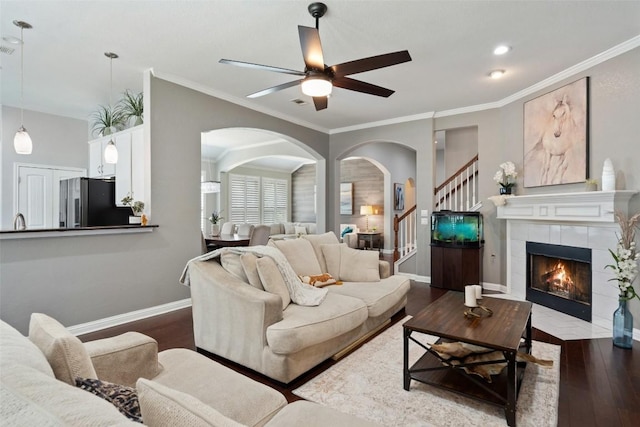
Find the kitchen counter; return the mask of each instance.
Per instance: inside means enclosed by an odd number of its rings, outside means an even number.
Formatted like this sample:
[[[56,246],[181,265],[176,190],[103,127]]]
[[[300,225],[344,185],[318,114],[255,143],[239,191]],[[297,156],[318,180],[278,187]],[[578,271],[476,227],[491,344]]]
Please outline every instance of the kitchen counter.
[[[149,233],[159,226],[157,225],[149,225],[145,226],[137,225],[120,225],[118,226],[99,226],[89,227],[67,228],[34,229],[18,230],[4,230],[0,231],[0,240],[38,238],[60,237],[83,236],[113,234]]]

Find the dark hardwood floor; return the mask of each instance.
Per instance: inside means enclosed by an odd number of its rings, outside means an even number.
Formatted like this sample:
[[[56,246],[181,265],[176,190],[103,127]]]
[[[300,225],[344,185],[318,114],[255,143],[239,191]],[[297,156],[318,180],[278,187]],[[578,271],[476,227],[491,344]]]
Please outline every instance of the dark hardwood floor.
[[[617,426],[640,426],[640,345],[635,341],[632,350],[624,350],[614,347],[610,339],[579,340],[563,341],[546,333],[534,329],[533,339],[561,346],[559,414],[558,425],[562,427]],[[192,324],[191,309],[183,309],[177,311],[84,335],[79,338],[86,341],[112,336],[129,331],[137,331],[157,339],[160,350],[177,347],[195,349]],[[281,391],[290,402],[299,399],[291,391],[337,362],[327,360],[310,371],[288,384],[279,383],[248,369],[214,355],[204,352],[209,357],[237,371]],[[433,288],[426,284],[412,281],[406,309],[393,317],[392,324],[401,320],[406,314],[413,315],[445,293],[443,289]]]

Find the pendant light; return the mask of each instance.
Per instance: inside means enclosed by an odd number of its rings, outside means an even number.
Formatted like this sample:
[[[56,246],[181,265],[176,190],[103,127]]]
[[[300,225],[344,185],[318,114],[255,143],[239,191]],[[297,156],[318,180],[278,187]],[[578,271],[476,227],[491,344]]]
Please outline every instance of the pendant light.
[[[105,148],[104,155],[104,159],[106,163],[112,164],[116,164],[118,161],[118,152],[115,144],[112,137],[109,142]],[[113,59],[117,59],[118,55],[114,53],[110,52],[105,52],[104,55],[110,59],[110,82],[109,103],[110,125],[114,124],[113,123],[113,115],[114,113],[112,105],[112,84],[113,80],[112,63]]]
[[[28,155],[32,153],[32,141],[26,129],[23,124],[24,101],[23,90],[23,77],[24,59],[23,48],[24,44],[23,33],[23,29],[30,29],[33,27],[28,23],[23,21],[15,20],[14,19],[13,24],[21,28],[20,44],[21,48],[21,63],[20,67],[21,81],[20,91],[21,99],[21,125],[14,137],[14,148],[17,154],[23,154]]]

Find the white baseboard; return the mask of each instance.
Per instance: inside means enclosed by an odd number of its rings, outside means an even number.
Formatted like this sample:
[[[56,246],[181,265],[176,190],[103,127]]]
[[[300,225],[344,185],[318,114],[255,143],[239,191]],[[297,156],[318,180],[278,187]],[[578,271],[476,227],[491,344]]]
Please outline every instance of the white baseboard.
[[[486,282],[482,282],[483,289],[494,291],[497,291],[503,293],[507,293],[507,286],[499,284],[492,283]]]
[[[425,283],[431,283],[430,278],[430,276],[423,276],[415,274],[402,272],[396,272],[395,275],[405,276],[415,281]]]
[[[191,306],[191,298],[180,300],[156,306],[117,315],[93,321],[72,326],[67,328],[74,335],[80,335],[97,331],[126,323],[144,319],[150,317],[166,313]]]

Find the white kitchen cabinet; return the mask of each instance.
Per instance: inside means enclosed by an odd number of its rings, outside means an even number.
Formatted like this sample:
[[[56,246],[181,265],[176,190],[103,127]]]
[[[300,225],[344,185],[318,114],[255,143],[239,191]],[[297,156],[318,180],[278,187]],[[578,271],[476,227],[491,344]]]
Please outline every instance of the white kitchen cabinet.
[[[116,172],[116,165],[107,163],[104,160],[104,151],[111,138],[113,135],[101,138],[89,142],[89,177],[97,178],[114,176]]]
[[[145,178],[145,154],[143,126],[138,126],[122,132],[117,135],[115,142],[118,149],[119,158],[116,170],[116,204],[122,207],[121,199],[130,194],[135,201],[142,201],[146,203]]]
[[[117,206],[123,206],[121,200],[129,194],[135,199],[148,203],[146,199],[147,193],[145,185],[146,165],[144,134],[144,127],[140,125],[89,142],[90,171],[89,176],[98,178],[115,176],[116,183],[115,188],[115,202]],[[118,151],[118,161],[116,165],[104,163],[104,148],[112,138]]]

